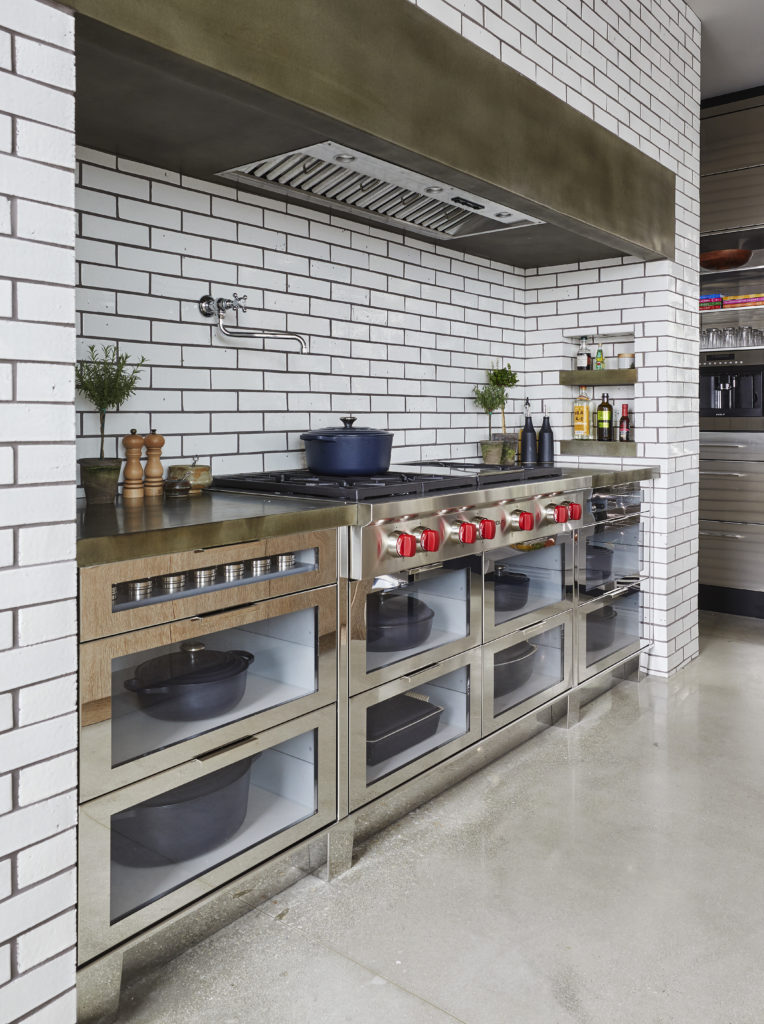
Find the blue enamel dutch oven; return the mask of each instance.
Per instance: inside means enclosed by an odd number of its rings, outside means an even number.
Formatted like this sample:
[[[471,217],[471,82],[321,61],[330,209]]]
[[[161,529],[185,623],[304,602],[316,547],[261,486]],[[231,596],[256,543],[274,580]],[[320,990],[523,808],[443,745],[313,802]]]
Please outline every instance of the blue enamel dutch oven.
[[[312,430],[300,435],[305,444],[306,464],[312,473],[339,476],[371,476],[387,472],[390,464],[393,434],[388,431],[372,428],[354,427],[355,417],[341,417],[342,427]]]

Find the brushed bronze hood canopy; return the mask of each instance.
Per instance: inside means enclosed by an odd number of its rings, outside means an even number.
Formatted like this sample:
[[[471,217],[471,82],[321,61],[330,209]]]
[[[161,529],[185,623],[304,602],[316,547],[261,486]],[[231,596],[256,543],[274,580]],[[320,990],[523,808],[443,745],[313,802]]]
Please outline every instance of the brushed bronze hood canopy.
[[[673,258],[675,233],[675,178],[672,172],[405,0],[231,0],[213,5],[207,0],[72,0],[77,15],[77,140],[80,144],[212,181],[233,180],[241,187],[382,226],[450,248],[525,268],[625,255],[648,259]]]

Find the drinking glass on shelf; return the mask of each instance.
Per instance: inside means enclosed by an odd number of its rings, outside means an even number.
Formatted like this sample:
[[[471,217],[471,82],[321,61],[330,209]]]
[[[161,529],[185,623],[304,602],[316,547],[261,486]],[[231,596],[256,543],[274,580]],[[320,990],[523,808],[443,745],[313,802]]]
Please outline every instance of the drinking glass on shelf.
[[[747,326],[742,326],[738,329],[739,333],[739,345],[742,347],[751,347],[753,343],[753,331],[752,327],[745,325]]]
[[[728,348],[735,348],[738,342],[738,329],[734,327],[726,327],[723,332],[723,347]]]
[[[760,329],[752,328],[752,344],[755,348],[764,345],[764,333]]]
[[[709,347],[714,349],[722,347],[724,336],[723,332],[721,328],[711,328],[709,331]]]

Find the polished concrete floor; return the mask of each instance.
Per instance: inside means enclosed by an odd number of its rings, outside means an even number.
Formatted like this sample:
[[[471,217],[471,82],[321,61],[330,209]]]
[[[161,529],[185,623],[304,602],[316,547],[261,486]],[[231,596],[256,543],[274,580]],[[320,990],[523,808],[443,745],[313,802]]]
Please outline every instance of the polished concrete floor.
[[[353,868],[330,885],[310,877],[124,992],[119,1024],[511,1024],[761,1024],[764,1019],[764,738],[764,622],[704,613],[701,657],[674,679],[625,683],[588,706],[577,728],[553,728],[387,830],[362,849]]]

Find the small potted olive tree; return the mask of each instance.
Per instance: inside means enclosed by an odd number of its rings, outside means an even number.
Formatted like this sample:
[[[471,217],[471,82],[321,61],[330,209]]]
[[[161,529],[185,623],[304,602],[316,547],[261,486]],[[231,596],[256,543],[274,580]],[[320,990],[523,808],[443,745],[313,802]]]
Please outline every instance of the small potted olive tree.
[[[99,413],[100,425],[100,458],[82,458],[78,460],[87,503],[95,504],[109,504],[115,502],[122,458],[104,458],[105,420],[107,411],[118,408],[135,392],[145,357],[141,357],[130,367],[129,355],[118,353],[116,345],[102,345],[100,354],[92,344],[88,350],[90,358],[77,361],[75,372],[75,384],[77,391],[92,403]]]
[[[502,430],[501,434],[491,434],[492,440],[501,440],[503,444],[501,463],[505,465],[513,463],[515,459],[517,440],[516,434],[508,434],[506,425],[505,408],[506,404],[509,399],[508,391],[518,383],[518,375],[511,369],[511,365],[507,362],[506,366],[493,366],[488,372],[488,383],[500,387],[503,391],[503,399],[501,403],[501,416]]]
[[[476,385],[473,389],[473,400],[480,409],[488,415],[488,440],[480,442],[483,460],[487,463],[497,465],[501,463],[503,444],[501,440],[493,441],[491,431],[491,418],[493,413],[499,409],[506,400],[504,389],[500,386],[489,382],[482,386]]]

